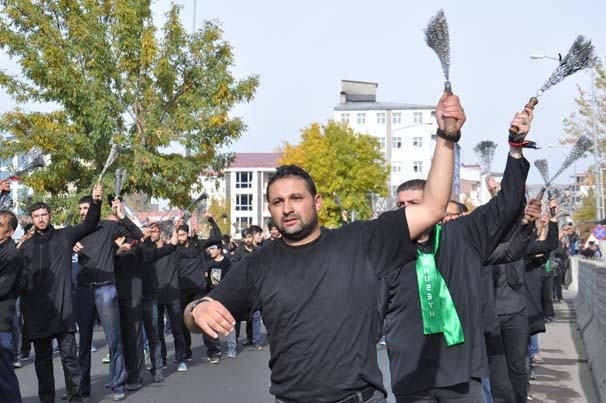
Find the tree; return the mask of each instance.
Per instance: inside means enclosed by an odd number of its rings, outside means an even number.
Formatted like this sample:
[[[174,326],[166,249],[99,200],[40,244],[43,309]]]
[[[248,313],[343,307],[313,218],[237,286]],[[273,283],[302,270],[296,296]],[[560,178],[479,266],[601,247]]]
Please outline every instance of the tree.
[[[356,134],[346,124],[330,121],[324,127],[315,122],[301,132],[301,142],[295,146],[287,143],[280,159],[279,164],[296,164],[305,169],[314,179],[319,194],[323,195],[323,207],[319,214],[320,224],[329,227],[337,226],[342,222],[341,209],[347,210],[351,219],[352,212],[356,213],[356,219],[366,219],[372,215],[369,199],[374,193],[385,197],[387,193],[386,183],[389,173],[377,139],[371,135]]]
[[[154,25],[149,0],[94,1],[88,0],[47,1],[42,0],[3,0],[0,4],[0,48],[20,65],[21,71],[15,74],[0,70],[0,84],[19,106],[0,116],[0,130],[12,136],[0,141],[0,158],[27,152],[37,145],[51,161],[50,166],[38,170],[22,180],[38,193],[59,201],[77,193],[89,192],[102,171],[113,142],[122,149],[113,166],[125,168],[127,175],[123,188],[125,193],[143,192],[156,197],[168,198],[173,205],[183,207],[191,201],[190,190],[200,184],[199,178],[204,169],[220,172],[231,159],[231,154],[219,152],[238,138],[246,127],[240,118],[228,115],[236,104],[252,100],[258,84],[257,75],[236,80],[229,71],[235,62],[232,47],[223,39],[220,24],[207,20],[201,29],[192,34],[186,33],[180,21],[180,7],[173,4],[160,31]],[[190,151],[188,156],[166,150],[175,144]],[[44,104],[49,111],[26,111],[23,107]],[[108,175],[103,182],[109,185],[113,179]]]
[[[231,234],[230,205],[229,200],[227,200],[225,196],[218,196],[212,198],[209,203],[208,210],[213,216],[220,229],[222,234]],[[206,229],[205,227],[206,234],[210,232],[210,228]]]
[[[569,118],[564,119],[564,131],[568,135],[565,139],[560,140],[561,144],[574,144],[582,134],[593,138],[593,113],[591,100],[592,96],[591,90],[587,91],[578,85],[579,96],[574,100],[578,107],[578,111],[571,113]],[[606,72],[600,63],[595,68],[594,81],[596,136],[598,140],[598,148],[602,154],[606,149]]]
[[[587,195],[582,197],[582,205],[572,216],[575,221],[576,222],[580,223],[588,221],[596,221],[596,204],[595,193],[593,189],[589,189]]]

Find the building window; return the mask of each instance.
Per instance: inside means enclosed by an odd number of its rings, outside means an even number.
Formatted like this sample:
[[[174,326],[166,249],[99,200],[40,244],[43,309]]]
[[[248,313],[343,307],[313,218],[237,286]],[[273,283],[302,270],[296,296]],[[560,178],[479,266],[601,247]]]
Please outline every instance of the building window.
[[[235,210],[238,211],[252,211],[253,209],[253,204],[252,206],[253,199],[253,195],[251,194],[237,194],[236,197],[236,203]]]
[[[379,112],[376,114],[377,120],[377,124],[385,124],[386,122],[386,113],[384,112]]]
[[[341,116],[341,122],[344,123],[349,123],[350,115],[349,113],[342,113]]]
[[[413,147],[418,148],[422,148],[423,144],[423,137],[419,137],[421,136],[417,137],[413,137]]]
[[[402,119],[401,114],[402,116],[401,112],[395,112],[393,113],[392,114],[392,123],[395,124],[401,124]]]
[[[398,186],[393,185],[391,189],[391,196],[396,196],[397,194],[397,190]]]
[[[252,224],[252,218],[250,217],[236,217],[236,224],[237,226],[240,230],[246,228],[250,227]]]
[[[392,166],[392,173],[398,173],[402,171],[402,167],[400,163],[398,162],[394,162]]]
[[[378,139],[381,151],[382,150],[384,150],[386,145],[386,141],[385,137],[378,137]]]
[[[402,137],[393,137],[392,142],[392,148],[397,149],[403,148],[402,147]]]
[[[422,112],[413,112],[413,123],[418,124],[422,123],[422,120],[423,116]]]
[[[365,113],[357,113],[357,124],[365,124]]]
[[[245,172],[236,172],[236,185],[235,183],[236,188],[240,189],[245,188],[252,188],[252,179],[253,177],[252,172],[248,171],[243,171]]]
[[[422,161],[414,161],[413,164],[413,172],[420,173],[424,172],[423,171],[423,165]]]

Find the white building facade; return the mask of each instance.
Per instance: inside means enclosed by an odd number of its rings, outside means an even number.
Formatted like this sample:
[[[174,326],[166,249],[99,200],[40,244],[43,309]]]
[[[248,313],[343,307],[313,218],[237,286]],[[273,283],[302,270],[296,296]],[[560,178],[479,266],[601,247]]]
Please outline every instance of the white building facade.
[[[387,163],[391,170],[388,186],[390,195],[394,196],[398,185],[405,181],[412,179],[426,179],[430,168],[436,140],[437,125],[435,121],[435,106],[415,104],[384,102],[376,102],[376,83],[342,80],[342,90],[340,96],[340,102],[334,109],[334,120],[345,123],[357,133],[372,135],[378,139]],[[455,170],[455,183],[452,191],[458,195],[458,169]]]
[[[255,225],[265,228],[270,217],[266,195],[267,184],[271,175],[275,173],[279,157],[279,153],[236,153],[234,161],[225,172],[225,184],[226,196],[230,203],[231,208],[230,215],[232,222],[232,229],[234,234],[238,233],[244,228]]]

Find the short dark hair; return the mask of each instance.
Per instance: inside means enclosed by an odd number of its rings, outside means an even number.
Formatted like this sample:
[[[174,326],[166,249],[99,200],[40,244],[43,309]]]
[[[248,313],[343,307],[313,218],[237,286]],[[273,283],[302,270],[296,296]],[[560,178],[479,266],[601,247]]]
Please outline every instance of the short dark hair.
[[[92,196],[88,195],[84,196],[82,196],[79,200],[78,204],[85,204],[83,203],[93,204],[94,201],[93,200]]]
[[[267,200],[269,203],[269,188],[276,180],[288,177],[297,177],[305,181],[308,189],[313,197],[315,197],[317,193],[316,187],[314,182],[311,176],[305,170],[300,167],[296,165],[283,165],[276,168],[276,172],[272,175],[271,175],[267,185],[266,194]]]
[[[8,227],[14,231],[17,228],[18,224],[18,220],[16,216],[12,211],[8,210],[4,210],[0,211],[0,217],[8,217]]]
[[[404,191],[417,190],[424,190],[426,184],[426,180],[422,179],[413,179],[408,181],[407,181],[399,185],[396,192],[397,193]]]
[[[260,233],[263,233],[263,229],[260,226],[256,225],[252,225],[249,227],[252,232],[253,235]]]
[[[269,230],[271,230],[276,227],[274,222],[271,220],[270,219],[267,223],[267,226]]]
[[[250,235],[251,237],[253,234],[252,229],[250,228],[243,228],[241,232],[242,237],[246,237]]]
[[[182,224],[184,225],[180,225],[177,229],[177,231],[183,231],[189,233],[189,226],[186,224]]]
[[[34,210],[35,211],[41,209],[45,209],[50,215],[50,207],[47,203],[43,202],[37,202],[28,207],[30,208],[28,210],[30,217]]]
[[[455,200],[449,200],[449,203],[455,204],[456,205],[458,210],[458,214],[462,214],[469,211],[466,205]]]

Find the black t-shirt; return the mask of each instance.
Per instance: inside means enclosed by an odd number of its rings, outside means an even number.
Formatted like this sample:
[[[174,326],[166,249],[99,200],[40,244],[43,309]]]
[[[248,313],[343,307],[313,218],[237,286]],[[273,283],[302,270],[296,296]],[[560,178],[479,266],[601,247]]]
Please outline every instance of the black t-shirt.
[[[207,282],[207,286],[208,290],[209,290],[215,287],[214,283],[218,283],[222,281],[228,273],[231,266],[231,262],[227,257],[223,257],[222,261],[217,261],[213,259],[209,259],[207,266],[206,274]]]
[[[180,245],[178,246],[176,251],[178,263],[179,277],[179,285],[181,289],[191,289],[193,288],[204,289],[206,285],[204,274],[206,267],[207,258],[200,241],[196,239],[190,239],[187,247]]]
[[[488,377],[488,369],[483,328],[481,321],[482,283],[481,271],[485,261],[492,253],[518,214],[523,198],[525,180],[529,166],[527,160],[509,157],[505,171],[501,191],[488,204],[478,207],[470,214],[451,221],[443,225],[436,262],[436,266],[447,285],[459,317],[465,338],[464,343],[447,347],[443,334],[424,335],[418,283],[416,273],[416,262],[411,262],[385,278],[387,286],[379,288],[388,292],[388,298],[380,297],[380,301],[385,301],[378,309],[386,309],[385,322],[385,331],[391,371],[392,389],[397,397],[433,387],[445,387],[467,382],[472,378]],[[431,252],[433,245],[433,237],[431,241],[422,252]]]
[[[414,258],[416,251],[410,237],[404,211],[399,210],[383,214],[376,220],[355,222],[334,230],[322,229],[320,236],[311,243],[295,247],[287,245],[281,240],[275,241],[235,265],[221,283],[211,291],[210,296],[220,301],[236,316],[245,315],[254,304],[258,303],[263,312],[264,323],[269,332],[271,381],[270,393],[288,400],[310,403],[340,400],[355,390],[370,385],[384,390],[376,354],[376,342],[380,331],[379,316],[376,309],[379,278]]]

